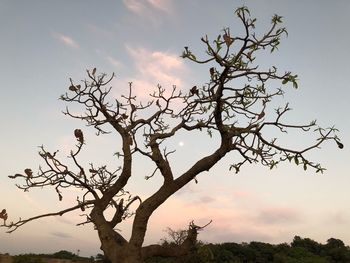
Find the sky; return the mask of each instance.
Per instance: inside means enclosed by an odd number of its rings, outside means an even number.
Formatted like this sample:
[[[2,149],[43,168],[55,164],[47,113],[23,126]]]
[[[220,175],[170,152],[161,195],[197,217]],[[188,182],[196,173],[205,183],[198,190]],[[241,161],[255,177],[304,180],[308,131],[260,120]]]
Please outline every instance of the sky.
[[[282,16],[289,35],[283,39],[278,51],[260,61],[260,65],[275,65],[282,71],[292,71],[299,75],[299,90],[287,88],[282,103],[289,102],[293,110],[288,116],[290,122],[301,123],[317,119],[320,125],[327,127],[335,125],[345,146],[344,150],[339,150],[333,141],[307,155],[327,168],[323,175],[286,163],[271,171],[259,165],[245,166],[237,176],[227,169],[235,156],[228,156],[211,170],[198,177],[198,184],[191,183],[172,197],[151,216],[145,244],[156,243],[166,235],[165,228],[184,229],[192,219],[199,225],[213,221],[198,237],[205,242],[241,242],[258,241],[274,243],[291,242],[295,235],[311,238],[324,244],[329,237],[339,238],[350,246],[350,200],[349,185],[350,127],[349,116],[350,36],[348,27],[350,23],[350,2],[346,0],[327,1],[323,0],[294,1],[288,0],[218,0],[137,0],[103,1],[81,0],[70,1],[36,0],[0,0],[0,60],[1,90],[0,117],[1,128],[0,145],[0,208],[7,208],[10,221],[59,210],[73,203],[77,194],[76,190],[69,190],[60,203],[53,189],[36,189],[25,193],[17,189],[14,182],[7,177],[30,167],[34,170],[42,163],[37,153],[39,144],[53,151],[59,149],[63,160],[75,143],[74,128],[83,129],[87,141],[82,160],[117,167],[118,163],[113,155],[118,149],[119,138],[114,134],[98,137],[80,121],[70,119],[62,114],[66,105],[57,98],[68,90],[69,78],[79,81],[85,78],[86,70],[96,67],[99,72],[116,73],[113,92],[117,98],[128,89],[128,82],[132,81],[138,98],[145,99],[157,84],[170,88],[175,85],[185,91],[208,81],[208,67],[194,64],[179,57],[185,45],[197,54],[204,55],[205,49],[199,39],[206,34],[213,39],[226,27],[230,27],[232,35],[242,32],[242,27],[234,13],[235,8],[246,5],[257,20],[257,30],[262,33],[269,25],[271,17],[276,13]],[[74,226],[83,219],[75,213],[56,218],[43,219],[25,225],[10,235],[0,228],[0,253],[52,253],[63,249],[89,256],[100,253],[98,236],[91,226]],[[172,157],[175,171],[179,174],[216,145],[218,141],[205,135],[182,133],[172,140],[172,146],[178,150]],[[146,181],[142,179],[152,171],[152,167],[141,158],[136,158],[134,170],[135,178],[131,182],[130,190],[145,197],[157,189],[160,181],[156,178]],[[296,146],[309,145],[314,137],[288,134],[285,143]],[[127,238],[130,233],[130,221],[126,221],[119,229]]]

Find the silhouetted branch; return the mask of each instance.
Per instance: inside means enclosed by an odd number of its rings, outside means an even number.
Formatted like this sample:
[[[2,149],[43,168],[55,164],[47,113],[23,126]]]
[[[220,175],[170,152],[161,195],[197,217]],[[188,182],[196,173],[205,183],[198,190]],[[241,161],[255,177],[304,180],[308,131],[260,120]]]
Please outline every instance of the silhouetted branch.
[[[95,204],[95,201],[93,200],[89,201],[85,201],[84,203],[65,209],[57,212],[44,214],[33,217],[23,220],[21,219],[16,222],[11,222],[11,223],[7,225],[3,225],[8,228],[9,228],[9,231],[6,232],[11,233],[13,232],[23,225],[31,221],[36,220],[42,218],[54,216],[61,216],[69,212],[79,209],[84,206],[89,205]]]

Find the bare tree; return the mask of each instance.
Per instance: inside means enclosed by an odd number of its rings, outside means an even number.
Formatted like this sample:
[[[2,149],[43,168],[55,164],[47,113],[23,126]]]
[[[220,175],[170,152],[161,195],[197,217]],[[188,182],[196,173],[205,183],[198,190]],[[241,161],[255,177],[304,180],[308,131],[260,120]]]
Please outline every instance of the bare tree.
[[[186,239],[189,239],[189,235],[190,235],[194,236],[192,238],[194,242],[194,245],[197,241],[198,230],[202,230],[210,224],[213,223],[211,219],[210,222],[203,226],[199,226],[195,225],[193,221],[191,222],[190,222],[188,230],[183,229],[173,230],[172,228],[168,227],[164,230],[167,234],[169,236],[162,239],[161,240],[161,245],[164,246],[175,246],[175,249],[178,249],[178,247],[185,243]],[[193,245],[192,243],[191,241],[191,245]]]
[[[168,250],[158,245],[142,246],[146,232],[148,221],[153,212],[171,196],[191,181],[197,181],[202,171],[208,171],[229,153],[236,153],[236,159],[229,169],[237,173],[244,164],[258,163],[271,169],[284,161],[294,162],[305,169],[312,168],[317,172],[323,172],[324,168],[319,164],[307,158],[305,153],[317,148],[326,141],[335,141],[339,148],[344,148],[332,127],[324,129],[317,126],[316,121],[305,124],[290,124],[285,119],[285,115],[290,109],[288,104],[275,110],[275,114],[268,112],[271,101],[283,95],[286,84],[290,84],[297,89],[297,76],[289,72],[279,73],[276,67],[261,69],[256,62],[256,56],[262,52],[274,52],[279,45],[281,37],[288,32],[281,25],[282,19],[279,15],[272,16],[271,25],[260,37],[254,31],[256,20],[251,17],[249,11],[245,6],[235,12],[244,27],[243,36],[233,36],[227,27],[213,42],[206,36],[201,39],[206,49],[205,58],[199,58],[186,46],[181,56],[195,63],[208,67],[208,83],[180,91],[174,86],[168,95],[160,84],[147,102],[140,101],[133,94],[133,85],[129,84],[129,93],[118,99],[113,98],[109,85],[114,76],[97,73],[95,69],[87,72],[87,79],[79,84],[70,79],[69,91],[60,97],[65,102],[80,106],[83,110],[81,114],[75,114],[67,108],[64,114],[83,121],[97,130],[97,135],[108,133],[107,126],[117,133],[121,140],[119,156],[123,162],[120,169],[113,171],[108,170],[106,166],[96,167],[92,164],[85,168],[78,157],[85,146],[83,130],[77,129],[73,133],[77,140],[76,149],[69,154],[75,165],[69,165],[58,157],[57,152],[51,153],[41,146],[40,154],[45,164],[34,174],[30,168],[25,169],[24,174],[15,174],[9,178],[22,178],[25,182],[17,187],[26,191],[33,188],[53,187],[61,201],[64,188],[80,188],[83,194],[77,199],[77,203],[63,210],[3,224],[12,232],[28,222],[45,217],[62,215],[75,210],[86,211],[86,221],[80,224],[92,223],[97,231],[101,242],[101,249],[112,262],[141,262],[145,259],[155,255],[168,256],[179,256],[190,252],[194,245],[200,228],[193,223],[189,225],[188,234],[176,250]],[[184,130],[189,132],[203,131],[218,139],[219,143],[213,152],[194,162],[190,168],[181,174],[174,174],[169,156],[173,151],[166,150],[165,143],[179,132]],[[146,179],[156,176],[163,177],[163,183],[153,194],[142,201],[139,196],[129,193],[126,189],[129,180],[133,175],[133,160],[137,154],[153,163],[155,169],[153,173],[146,175]],[[278,141],[267,137],[269,128],[275,128],[283,134],[291,130],[298,130],[303,133],[314,132],[316,141],[300,150],[282,146]],[[131,217],[133,221],[131,236],[128,240],[115,228],[124,220]],[[114,209],[114,215],[109,221],[104,214],[106,209]],[[7,217],[6,211],[1,216],[5,221]],[[137,206],[136,210],[131,212],[131,206]]]

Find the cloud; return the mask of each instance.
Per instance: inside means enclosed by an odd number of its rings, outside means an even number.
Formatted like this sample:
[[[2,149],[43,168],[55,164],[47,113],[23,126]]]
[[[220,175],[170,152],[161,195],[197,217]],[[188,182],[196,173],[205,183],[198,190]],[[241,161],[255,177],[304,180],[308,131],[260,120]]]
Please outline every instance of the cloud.
[[[253,225],[248,227],[247,225],[243,226],[239,225],[239,227],[233,227],[227,226],[223,227],[219,225],[216,225],[201,233],[201,238],[208,241],[214,243],[233,242],[242,243],[240,242],[260,241],[269,242],[273,241],[273,234],[268,231],[257,227]]]
[[[286,242],[293,233],[300,222],[300,216],[298,212],[291,208],[284,207],[282,208],[279,207],[275,208],[264,207],[257,213],[252,207],[242,208],[233,207],[229,209],[227,204],[222,207],[223,208],[210,207],[211,213],[210,213],[213,223],[201,235],[202,240],[209,242],[248,242],[252,241],[273,242]],[[288,229],[286,228],[284,223],[288,223]]]
[[[216,199],[210,196],[206,195],[205,196],[201,196],[198,200],[197,202],[201,204],[206,204],[216,201]]]
[[[325,222],[328,224],[345,225],[349,223],[349,217],[347,213],[340,211],[336,211],[338,212],[328,213],[330,214],[326,216],[326,218]]]
[[[148,16],[152,11],[157,10],[169,13],[172,9],[171,1],[169,0],[123,0],[124,5],[132,12],[137,14],[140,15],[146,15]]]
[[[61,33],[56,33],[55,32],[54,37],[57,39],[62,43],[67,46],[73,48],[77,49],[78,47],[79,49],[79,44],[72,38],[66,35],[60,34]]]
[[[65,238],[71,238],[72,236],[63,232],[55,231],[57,232],[51,232],[50,234],[56,237]]]
[[[171,7],[171,1],[169,0],[147,0],[148,3],[152,5],[152,7],[157,8],[155,9],[161,10],[166,12],[170,12],[172,10]]]
[[[111,56],[106,56],[106,58],[105,58],[112,66],[117,67],[118,67],[118,68],[122,66],[122,63]]]
[[[164,20],[174,17],[174,7],[171,0],[123,0],[124,5],[129,11],[135,15],[132,19],[132,22],[136,21],[142,25],[147,25],[147,27],[155,27],[157,28],[163,25]],[[141,20],[135,20],[135,17],[139,18]],[[145,24],[145,20],[148,22]]]
[[[158,209],[151,218],[147,242],[151,243],[157,242],[157,237],[165,235],[160,230],[170,227],[173,229],[186,229],[188,225],[192,220],[199,226],[204,225],[213,219],[213,221],[204,231],[200,232],[199,239],[206,242],[245,242],[254,241],[271,242],[276,243],[289,241],[294,234],[300,232],[307,223],[307,219],[302,212],[295,208],[264,200],[261,195],[252,191],[243,190],[241,191],[235,191],[233,195],[227,195],[218,193],[214,195],[210,195],[201,191],[194,193],[188,193],[174,196],[163,206]]]
[[[135,63],[136,72],[135,76],[131,80],[133,83],[134,90],[138,96],[147,96],[155,90],[158,84],[170,91],[172,86],[174,85],[182,89],[185,84],[180,76],[184,74],[186,67],[178,55],[169,52],[153,51],[143,48],[133,48],[129,46],[125,46],[129,55]]]
[[[263,208],[260,212],[257,218],[259,221],[265,224],[291,223],[296,222],[297,222],[301,219],[301,215],[300,212],[293,208],[287,207],[266,207],[268,208]]]
[[[135,13],[140,14],[145,10],[145,6],[143,2],[144,1],[134,0],[123,0],[124,5],[131,11]]]

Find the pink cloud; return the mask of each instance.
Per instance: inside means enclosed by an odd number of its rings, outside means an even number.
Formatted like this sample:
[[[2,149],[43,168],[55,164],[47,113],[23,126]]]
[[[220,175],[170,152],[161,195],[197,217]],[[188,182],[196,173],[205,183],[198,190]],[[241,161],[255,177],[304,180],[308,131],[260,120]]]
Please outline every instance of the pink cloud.
[[[79,46],[77,42],[72,38],[66,35],[61,34],[57,33],[55,34],[54,35],[56,39],[57,39],[65,45],[70,47],[73,48],[79,48]]]
[[[169,0],[123,0],[124,4],[130,11],[135,13],[139,15],[146,15],[148,16],[152,11],[152,9],[154,9],[169,13],[171,10],[171,1]]]
[[[149,27],[160,27],[163,23],[163,19],[168,19],[173,16],[174,10],[171,0],[123,0],[125,6],[129,11],[135,15],[130,22],[135,23],[133,22],[137,21],[143,25]],[[142,20],[135,20],[135,16],[140,19]],[[145,23],[146,20],[146,25]]]
[[[141,14],[145,9],[145,5],[144,5],[143,1],[135,0],[123,0],[124,5],[131,11],[135,13]]]
[[[155,51],[151,51],[144,48],[132,48],[128,46],[126,48],[133,61],[135,61],[136,73],[134,77],[129,80],[133,82],[134,90],[138,96],[146,97],[155,90],[158,84],[170,91],[173,85],[177,86],[179,88],[183,88],[184,84],[181,76],[185,71],[185,65],[177,54],[173,54],[168,52]]]
[[[169,12],[171,9],[171,1],[167,0],[147,0],[147,2],[151,4],[154,8],[167,12]]]
[[[294,234],[299,232],[304,225],[304,216],[300,211],[292,207],[267,203],[255,193],[252,193],[248,199],[243,200],[244,205],[238,204],[235,198],[218,194],[214,196],[202,195],[196,193],[192,195],[200,195],[190,201],[186,196],[179,195],[171,199],[159,209],[155,212],[150,221],[147,239],[147,243],[156,242],[160,239],[158,238],[167,235],[162,231],[167,227],[174,229],[183,229],[187,228],[189,222],[193,220],[197,225],[204,225],[211,220],[214,220],[204,231],[200,233],[199,239],[206,242],[246,242],[253,241],[272,242],[276,243],[289,241]]]
[[[147,242],[157,242],[160,236],[166,236],[161,230],[163,230],[167,227],[171,227],[173,229],[186,229],[193,219],[195,224],[204,225],[213,219],[213,223],[200,234],[208,241],[214,243],[215,239],[209,237],[212,235],[217,234],[218,228],[222,229],[219,233],[225,233],[228,231],[233,231],[232,227],[239,229],[247,229],[249,224],[247,217],[251,221],[250,217],[243,211],[233,210],[228,210],[222,207],[218,207],[215,202],[196,202],[198,201],[191,202],[178,198],[173,198],[166,203],[166,204],[156,211],[153,217],[151,218],[149,226],[149,232],[147,238]],[[222,230],[226,228],[226,232]]]
[[[280,207],[276,206],[274,207],[267,207],[262,209],[259,214],[257,218],[260,221],[265,224],[269,224],[288,223],[297,222],[301,219],[301,215],[299,211],[293,208],[289,207],[280,206]]]

